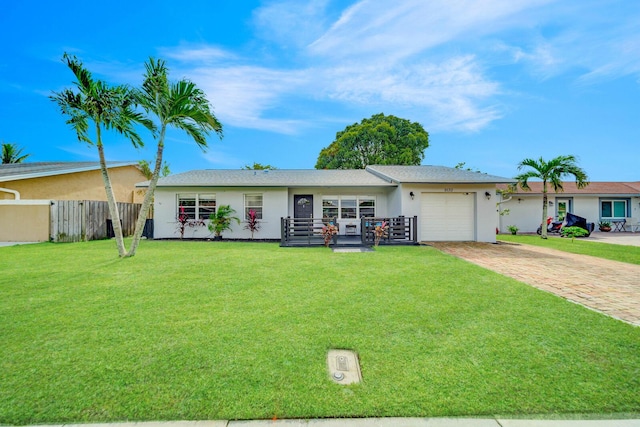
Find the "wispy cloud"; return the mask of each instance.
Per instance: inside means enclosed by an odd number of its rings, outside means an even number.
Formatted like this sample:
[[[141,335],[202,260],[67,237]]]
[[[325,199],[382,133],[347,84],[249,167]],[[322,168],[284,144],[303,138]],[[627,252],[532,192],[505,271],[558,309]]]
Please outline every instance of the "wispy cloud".
[[[228,51],[218,47],[209,45],[187,45],[177,48],[160,48],[159,52],[161,56],[184,62],[197,63],[211,63],[236,58],[236,55]]]
[[[309,0],[305,1],[293,0],[271,2],[255,10],[253,14],[253,20],[258,36],[266,40],[272,41],[284,46],[302,47],[311,42],[325,31],[327,24],[328,26],[326,13],[329,0]]]
[[[524,0],[513,2],[494,0],[461,1],[439,0],[405,0],[401,2],[362,0],[341,11],[335,9],[335,3],[325,0],[302,1],[284,0],[270,2],[254,11],[253,21],[258,39],[279,45],[293,61],[269,69],[249,56],[239,57],[222,48],[208,45],[182,46],[161,49],[163,55],[180,62],[178,73],[188,76],[204,88],[215,106],[219,118],[228,125],[294,135],[309,126],[312,119],[295,113],[295,105],[320,101],[337,103],[341,106],[383,109],[390,113],[398,110],[415,112],[413,118],[434,129],[477,131],[502,117],[506,108],[501,107],[500,97],[509,92],[508,83],[492,70],[497,58],[486,55],[489,44],[502,51],[501,62],[506,60],[540,78],[547,79],[576,67],[584,68],[582,80],[591,81],[600,78],[640,72],[640,23],[630,18],[619,17],[621,25],[615,26],[607,19],[592,19],[595,14],[604,13],[606,7],[596,2],[565,3],[554,0]],[[581,16],[587,14],[583,8],[587,8],[590,18],[583,24]],[[551,33],[545,30],[547,26],[556,27]]]

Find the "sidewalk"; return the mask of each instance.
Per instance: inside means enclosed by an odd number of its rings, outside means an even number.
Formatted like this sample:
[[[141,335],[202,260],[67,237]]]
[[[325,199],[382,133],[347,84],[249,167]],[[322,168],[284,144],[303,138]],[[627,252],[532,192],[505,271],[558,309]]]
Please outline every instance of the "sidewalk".
[[[159,422],[122,423],[106,424],[69,424],[49,425],[45,427],[266,427],[270,426],[277,427],[640,427],[640,419],[602,420],[532,420],[489,418],[346,418],[342,419],[278,420],[232,421],[221,420],[215,421],[181,421]]]

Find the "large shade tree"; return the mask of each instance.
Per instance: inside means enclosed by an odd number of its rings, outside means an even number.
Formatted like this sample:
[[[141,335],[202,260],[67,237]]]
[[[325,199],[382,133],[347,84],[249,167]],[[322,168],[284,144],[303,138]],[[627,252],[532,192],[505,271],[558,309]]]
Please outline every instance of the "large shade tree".
[[[348,126],[336,134],[336,139],[328,146],[322,149],[315,164],[316,169],[363,169],[368,165],[419,165],[424,157],[424,151],[429,145],[429,135],[419,123],[400,118],[390,115],[386,116],[382,113]]]
[[[589,184],[587,175],[584,170],[577,165],[575,156],[570,155],[556,157],[546,162],[542,157],[537,160],[529,158],[525,159],[519,163],[518,168],[520,170],[527,168],[529,169],[516,176],[516,184],[526,191],[530,190],[528,183],[529,179],[538,179],[542,181],[543,198],[542,215],[542,231],[541,238],[547,239],[547,232],[546,221],[548,213],[548,185],[550,184],[552,189],[556,193],[563,190],[562,179],[568,176],[574,176],[577,188],[584,188]]]
[[[141,208],[136,224],[133,240],[127,256],[134,256],[140,241],[155,189],[162,170],[166,131],[169,126],[185,131],[203,151],[207,146],[207,137],[212,130],[222,139],[222,126],[215,116],[205,93],[189,80],[184,79],[171,83],[168,78],[168,71],[164,61],[151,58],[145,64],[146,71],[141,89],[136,91],[136,99],[138,103],[146,112],[152,116],[158,131],[156,135],[157,143],[157,149],[154,169]]]
[[[23,154],[23,148],[20,148],[17,144],[11,143],[6,143],[2,142],[2,153],[1,164],[12,164],[21,163],[28,158],[31,154]]]
[[[106,130],[113,130],[123,135],[130,140],[135,147],[143,146],[143,142],[137,132],[135,126],[138,122],[153,131],[153,124],[140,112],[136,111],[135,100],[132,90],[126,86],[120,85],[112,86],[100,80],[94,79],[92,75],[76,57],[65,53],[62,59],[73,73],[76,79],[74,83],[76,90],[68,89],[58,92],[54,92],[50,98],[57,104],[63,115],[68,116],[67,124],[71,126],[76,133],[79,140],[97,148],[100,166],[106,193],[109,211],[112,221],[118,252],[121,257],[127,255],[117,206],[106,163],[102,133]]]

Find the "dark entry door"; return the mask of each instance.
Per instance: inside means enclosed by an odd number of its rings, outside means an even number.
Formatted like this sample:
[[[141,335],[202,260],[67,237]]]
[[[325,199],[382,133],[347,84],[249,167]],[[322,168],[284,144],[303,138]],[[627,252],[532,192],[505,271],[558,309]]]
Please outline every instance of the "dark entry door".
[[[313,195],[294,195],[294,218],[313,218]]]

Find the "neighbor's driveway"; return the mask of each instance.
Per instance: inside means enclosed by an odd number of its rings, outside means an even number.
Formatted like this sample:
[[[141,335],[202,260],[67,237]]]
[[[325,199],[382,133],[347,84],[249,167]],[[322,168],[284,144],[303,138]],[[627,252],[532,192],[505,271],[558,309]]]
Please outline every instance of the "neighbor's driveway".
[[[442,251],[541,289],[550,292],[587,307],[635,325],[640,325],[640,265],[607,260],[590,256],[573,254],[552,249],[528,245],[501,242],[497,244],[473,242],[424,242]]]

